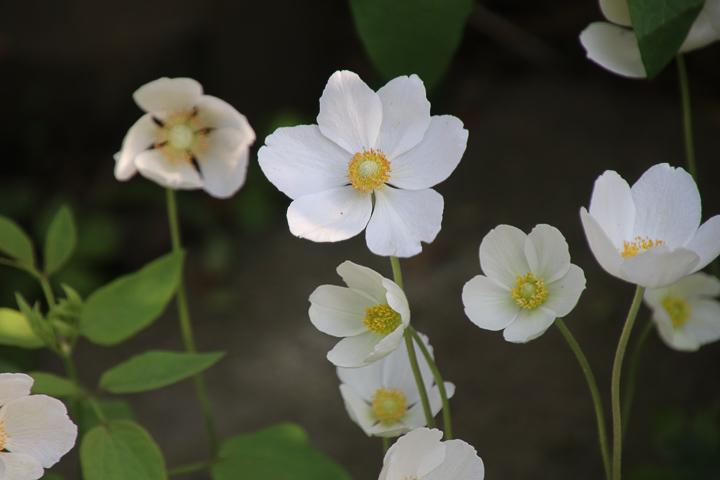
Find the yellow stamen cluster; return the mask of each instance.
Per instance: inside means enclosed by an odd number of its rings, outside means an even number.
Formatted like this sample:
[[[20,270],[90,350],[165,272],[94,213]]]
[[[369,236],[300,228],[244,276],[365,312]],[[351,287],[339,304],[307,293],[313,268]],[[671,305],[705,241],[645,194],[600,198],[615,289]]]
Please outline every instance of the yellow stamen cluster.
[[[511,290],[511,294],[517,305],[526,310],[532,310],[542,305],[546,300],[548,296],[548,292],[543,279],[538,278],[533,274],[529,272],[524,275],[516,277],[516,286]]]
[[[681,298],[668,296],[661,301],[661,304],[668,314],[671,320],[672,326],[676,329],[680,328],[687,323],[691,313],[691,308],[687,301]]]
[[[382,424],[389,425],[399,422],[405,415],[407,411],[407,402],[406,397],[402,391],[394,389],[388,389],[380,388],[374,394],[371,405],[371,410],[375,419]]]
[[[0,451],[4,451],[7,441],[7,435],[4,424],[1,420],[0,423]]]
[[[388,334],[394,331],[401,323],[401,317],[399,313],[394,310],[387,304],[380,304],[366,308],[363,323],[369,331],[380,334]]]
[[[621,256],[625,258],[636,256],[638,253],[642,253],[654,247],[660,246],[664,244],[664,240],[653,240],[647,237],[637,236],[632,242],[624,241]]]
[[[191,161],[196,154],[207,148],[207,135],[210,129],[204,128],[199,124],[196,110],[177,112],[162,120],[158,125],[154,147],[160,151],[171,161]]]
[[[382,152],[374,149],[360,151],[353,156],[348,165],[348,178],[353,187],[358,191],[368,193],[382,186],[390,177],[390,163]]]

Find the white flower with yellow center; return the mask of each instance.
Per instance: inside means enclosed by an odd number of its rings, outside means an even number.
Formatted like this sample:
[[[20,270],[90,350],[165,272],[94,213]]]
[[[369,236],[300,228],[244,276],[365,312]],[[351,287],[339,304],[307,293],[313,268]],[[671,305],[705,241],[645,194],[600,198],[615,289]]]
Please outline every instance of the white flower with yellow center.
[[[644,287],[654,288],[668,285],[703,268],[720,254],[720,215],[715,215],[701,226],[701,202],[697,187],[691,176],[681,168],[674,168],[666,164],[659,164],[648,169],[632,187],[614,171],[606,171],[595,182],[588,212],[583,206],[580,213],[582,222],[589,245],[596,259],[607,272],[619,278]]]
[[[394,351],[403,340],[403,334],[410,321],[410,310],[404,293],[398,285],[369,268],[345,260],[336,270],[348,287],[321,285],[310,295],[309,319],[317,329],[329,335],[343,338],[327,355],[328,360],[336,366],[352,368],[365,366],[382,358]]]
[[[703,345],[714,342],[720,339],[720,302],[716,299],[720,294],[720,280],[713,276],[702,273],[697,273],[682,279],[668,287],[646,290],[644,297],[645,302],[653,312],[652,316],[660,336],[667,345],[673,349],[685,351],[696,351]]]
[[[418,428],[398,439],[388,450],[384,458],[383,467],[378,480],[484,480],[484,465],[474,447],[461,440],[455,440],[441,441],[443,434],[439,429]]]
[[[587,53],[589,59],[606,69],[619,75],[632,78],[643,78],[647,76],[635,35],[631,27],[631,19],[627,0],[600,0],[600,8],[608,22],[595,22],[589,25],[580,35],[580,40]],[[706,0],[703,8],[690,29],[680,49],[680,54],[701,48],[720,40],[720,0]]]
[[[575,307],[586,284],[582,269],[571,263],[568,246],[562,234],[554,227],[540,223],[528,234],[513,226],[501,225],[490,231],[482,240],[479,251],[481,267],[485,275],[478,275],[465,284],[462,295],[466,315],[478,327],[493,331],[503,330],[505,340],[515,343],[524,343],[539,337],[552,325],[556,318],[564,317]]]
[[[214,197],[225,198],[234,194],[244,183],[247,171],[249,148],[255,140],[255,135],[246,118],[230,105],[219,98],[203,94],[202,86],[195,80],[188,78],[160,78],[139,88],[133,96],[138,106],[146,112],[130,129],[124,139],[121,151],[116,154],[115,177],[122,181],[128,180],[139,171],[145,177],[165,187],[173,189],[203,189]]]
[[[446,179],[457,166],[465,150],[468,134],[460,120],[452,116],[431,116],[423,82],[416,75],[396,77],[375,93],[355,73],[340,70],[331,76],[320,99],[320,109],[316,125],[304,125],[279,129],[269,136],[258,154],[260,166],[267,177],[275,186],[293,200],[286,214],[292,235],[318,242],[334,242],[351,238],[365,229],[367,245],[373,253],[385,256],[410,257],[422,251],[421,242],[432,242],[440,230],[443,210],[443,198],[432,187]]]
[[[368,436],[395,437],[426,424],[418,390],[408,358],[407,348],[404,344],[384,358],[367,366],[358,368],[338,368],[337,372],[341,381],[340,390],[348,413],[352,420],[359,425]],[[428,393],[432,412],[434,416],[443,408],[438,385],[433,384],[434,380],[430,368],[422,357],[418,354],[421,374]],[[445,382],[448,398],[453,396],[455,388],[452,383]],[[432,355],[432,348],[429,344],[426,336],[420,334],[423,342]]]
[[[36,480],[43,476],[45,468],[49,468],[56,464],[75,444],[77,433],[77,428],[68,417],[66,408],[59,400],[43,395],[30,395],[33,379],[25,374],[2,373],[0,379],[0,480]]]

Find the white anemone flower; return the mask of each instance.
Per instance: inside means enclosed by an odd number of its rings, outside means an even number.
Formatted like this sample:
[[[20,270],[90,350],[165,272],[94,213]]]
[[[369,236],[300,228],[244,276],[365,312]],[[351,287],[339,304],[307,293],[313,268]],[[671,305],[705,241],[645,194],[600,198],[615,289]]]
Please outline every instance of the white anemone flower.
[[[379,480],[484,480],[484,465],[474,447],[461,440],[456,440],[441,441],[443,434],[439,429],[418,428],[401,437],[388,450],[385,456],[382,470],[379,476]]]
[[[410,321],[410,312],[408,302],[402,289],[395,283],[369,268],[346,261],[337,267],[337,271],[347,286],[321,285],[309,297],[311,305],[309,311],[310,320],[317,329],[327,334],[342,338],[327,355],[328,360],[336,366],[352,368],[365,366],[382,358],[394,351],[403,340],[403,334]]]
[[[656,324],[659,335],[668,346],[674,349],[684,351],[696,351],[703,345],[714,342],[720,339],[720,302],[716,299],[720,294],[720,280],[713,276],[702,273],[696,273],[682,279],[668,287],[646,290],[644,297],[645,303],[651,308],[653,320]]]
[[[202,86],[195,80],[188,78],[160,78],[144,85],[134,92],[133,97],[136,103],[145,113],[130,129],[124,139],[121,151],[116,154],[115,177],[122,181],[128,180],[138,172],[147,178],[165,187],[173,189],[203,189],[212,196],[219,198],[229,198],[244,184],[247,172],[249,149],[255,139],[255,134],[245,117],[226,102],[216,97],[203,94]]]
[[[395,437],[426,424],[420,397],[408,356],[407,347],[402,345],[384,358],[367,366],[359,368],[338,368],[337,372],[341,381],[340,390],[349,416],[368,436]],[[428,395],[433,416],[441,410],[442,404],[439,388],[435,383],[430,368],[418,351],[419,365],[424,384],[428,390]],[[448,399],[454,395],[455,387],[452,383],[444,382]],[[432,349],[425,335],[419,334],[423,342],[432,356]]]
[[[292,235],[318,242],[335,242],[351,238],[365,229],[367,245],[374,254],[385,256],[410,257],[422,251],[421,242],[431,243],[440,230],[444,204],[442,196],[431,188],[446,179],[456,168],[466,148],[468,133],[459,119],[450,115],[432,116],[423,83],[416,75],[396,77],[375,93],[354,72],[338,71],[331,76],[321,97],[317,125],[304,125],[279,129],[269,136],[258,154],[259,163],[265,175],[275,186],[293,200],[287,211],[288,224]]]
[[[528,234],[513,226],[500,225],[489,232],[483,239],[479,248],[480,264],[485,275],[477,275],[465,284],[462,295],[466,315],[478,327],[493,331],[503,330],[504,340],[515,343],[524,343],[539,337],[552,325],[556,318],[564,317],[572,311],[586,285],[583,269],[571,263],[567,242],[558,229],[549,225],[539,224]]]
[[[655,288],[668,285],[703,268],[720,254],[720,215],[716,215],[701,225],[701,204],[699,192],[693,179],[684,169],[671,167],[667,164],[658,164],[648,169],[632,187],[616,171],[605,171],[595,182],[589,209],[581,208],[581,219],[590,248],[600,265],[610,274],[624,280],[644,287]]]
[[[43,395],[30,395],[33,379],[25,374],[2,373],[0,379],[0,480],[36,480],[43,476],[45,468],[49,468],[56,464],[75,444],[77,433],[77,428],[68,417],[66,407],[59,400]]]
[[[580,35],[580,39],[589,59],[606,69],[619,75],[632,78],[643,78],[647,77],[635,34],[631,28],[631,20],[627,0],[600,0],[600,6],[603,14],[609,22],[595,22],[589,25]],[[720,40],[720,0],[706,0],[703,8],[694,22],[683,43],[680,48],[680,53],[684,53],[701,48]]]

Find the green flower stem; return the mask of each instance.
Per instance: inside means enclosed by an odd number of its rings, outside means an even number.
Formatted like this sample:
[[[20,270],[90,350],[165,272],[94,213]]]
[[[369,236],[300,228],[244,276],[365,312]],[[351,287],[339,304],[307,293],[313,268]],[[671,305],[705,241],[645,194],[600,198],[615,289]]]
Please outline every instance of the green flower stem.
[[[697,183],[697,174],[693,133],[692,117],[690,91],[687,71],[684,56],[680,53],[676,58],[676,62],[682,101],[683,123],[685,149],[687,166],[689,172]]]
[[[647,321],[642,330],[630,353],[629,359],[627,379],[625,383],[626,392],[623,397],[622,410],[622,415],[623,435],[627,431],[636,387],[637,376],[641,355],[645,344],[653,328],[653,321]]]
[[[198,462],[190,464],[180,466],[173,468],[168,471],[168,476],[176,476],[189,474],[209,470],[211,467],[213,462],[206,462]]]
[[[402,289],[404,290],[402,270],[400,264],[398,257],[392,256],[390,258],[394,282]]]
[[[585,354],[563,320],[559,318],[555,320],[555,324],[575,355],[589,388],[594,406],[597,426],[598,441],[606,478],[610,479],[611,467],[604,410],[596,379]]]
[[[611,385],[611,402],[613,433],[612,480],[621,480],[622,472],[622,439],[623,435],[622,424],[620,394],[621,377],[623,360],[637,315],[641,305],[645,287],[637,286],[636,291],[626,318],[618,344],[614,359],[612,370]]]
[[[383,453],[387,452],[387,451],[390,447],[390,439],[387,437],[381,437],[382,443],[382,447]]]
[[[198,374],[193,377],[196,393],[203,415],[212,457],[216,455],[218,450],[218,440],[214,417],[210,401],[202,374]],[[176,297],[181,333],[184,345],[188,352],[193,353],[197,351],[194,339],[192,325],[188,305],[183,276],[181,275]],[[182,253],[182,248],[177,207],[174,190],[166,188],[167,209],[173,252]]]

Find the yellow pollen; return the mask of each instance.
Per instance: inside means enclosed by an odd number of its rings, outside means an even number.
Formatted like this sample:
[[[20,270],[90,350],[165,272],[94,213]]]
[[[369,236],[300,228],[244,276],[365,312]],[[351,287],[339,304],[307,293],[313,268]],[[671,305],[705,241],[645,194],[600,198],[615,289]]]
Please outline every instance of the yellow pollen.
[[[381,334],[388,334],[394,331],[401,323],[401,317],[399,313],[394,310],[387,304],[379,304],[365,309],[365,316],[363,320],[364,324],[369,331]]]
[[[399,422],[405,415],[407,411],[407,401],[403,392],[395,389],[388,389],[380,388],[374,394],[371,405],[371,411],[376,420],[382,424],[389,425]]]
[[[380,150],[371,149],[369,150],[363,150],[355,154],[350,161],[348,167],[348,178],[353,187],[357,190],[366,193],[371,192],[377,188],[381,187],[390,177],[390,163],[385,156]]]
[[[632,242],[624,241],[623,244],[623,249],[620,255],[625,258],[636,256],[638,253],[642,253],[654,247],[660,246],[664,244],[664,240],[653,240],[646,237],[637,236]]]
[[[517,305],[526,310],[532,310],[542,305],[546,300],[548,296],[548,292],[545,286],[544,280],[536,277],[529,272],[522,276],[518,276],[516,282],[516,286],[511,290],[511,294]]]
[[[687,323],[691,313],[691,308],[687,301],[677,297],[666,296],[661,302],[661,304],[668,314],[671,320],[672,326],[676,329],[680,328]]]
[[[0,451],[4,451],[7,441],[7,434],[5,429],[4,424],[1,420],[0,422]]]
[[[191,161],[196,154],[207,148],[207,135],[210,130],[206,128],[201,128],[195,110],[178,112],[169,116],[158,125],[154,147],[160,151],[171,161]]]

